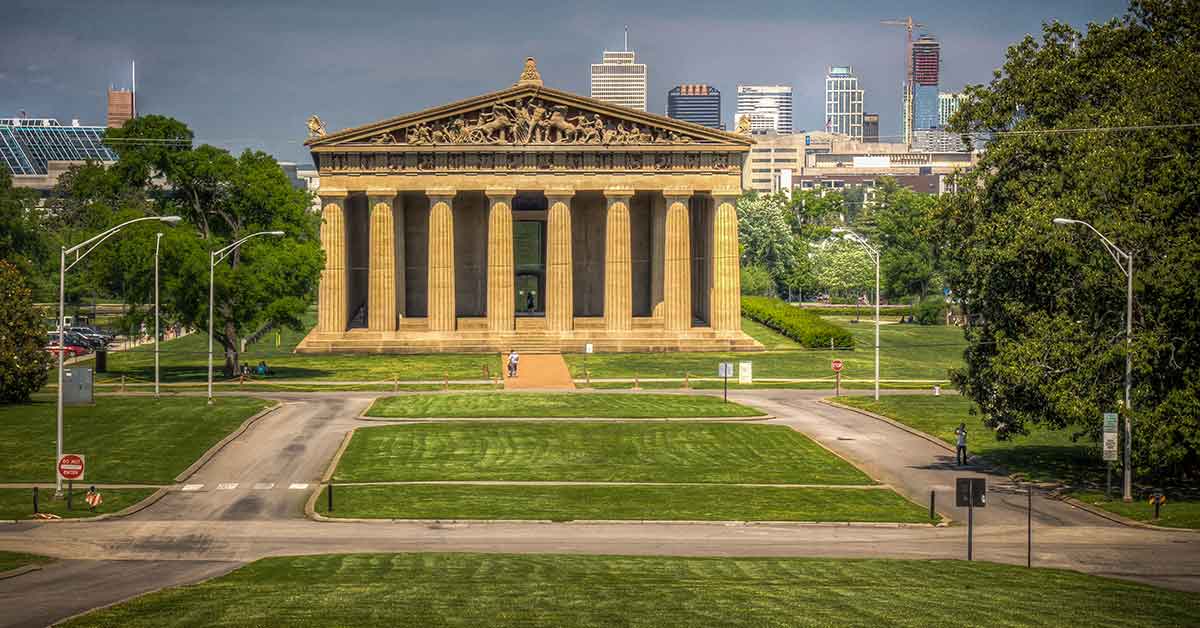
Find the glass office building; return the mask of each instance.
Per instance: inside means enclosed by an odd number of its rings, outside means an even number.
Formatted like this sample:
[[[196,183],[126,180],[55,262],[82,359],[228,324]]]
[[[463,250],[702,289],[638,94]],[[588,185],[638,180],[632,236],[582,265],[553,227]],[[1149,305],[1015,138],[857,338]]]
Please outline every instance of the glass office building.
[[[80,162],[87,161],[114,162],[118,156],[102,142],[106,127],[78,126],[63,126],[53,119],[0,118],[0,160],[12,175],[47,175],[49,161]]]
[[[667,105],[667,113],[669,117],[719,129],[723,128],[721,120],[721,95],[718,89],[711,86],[702,84],[683,84],[675,87],[668,92]]]

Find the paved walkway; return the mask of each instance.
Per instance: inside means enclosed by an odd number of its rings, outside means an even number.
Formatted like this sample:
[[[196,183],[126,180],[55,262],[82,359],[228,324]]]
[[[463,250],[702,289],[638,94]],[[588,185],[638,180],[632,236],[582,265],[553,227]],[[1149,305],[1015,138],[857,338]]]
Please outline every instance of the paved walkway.
[[[509,377],[507,367],[507,355],[502,355],[505,365],[503,374],[505,389],[523,389],[527,390],[544,389],[574,389],[575,387],[567,366],[561,354],[531,354],[519,354],[519,366],[516,379]]]

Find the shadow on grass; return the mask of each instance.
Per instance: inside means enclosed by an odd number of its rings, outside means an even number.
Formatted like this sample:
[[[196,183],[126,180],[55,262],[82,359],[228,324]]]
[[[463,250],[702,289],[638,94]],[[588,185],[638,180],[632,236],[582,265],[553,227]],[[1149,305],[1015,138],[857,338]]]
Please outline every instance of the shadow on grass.
[[[1098,455],[1092,456],[1088,455],[1088,449],[1075,445],[1042,445],[1024,444],[1018,447],[999,448],[980,453],[986,460],[1015,474],[1020,474],[1028,480],[1041,482],[1059,481],[1072,486],[1102,485],[1105,481],[1105,464]]]

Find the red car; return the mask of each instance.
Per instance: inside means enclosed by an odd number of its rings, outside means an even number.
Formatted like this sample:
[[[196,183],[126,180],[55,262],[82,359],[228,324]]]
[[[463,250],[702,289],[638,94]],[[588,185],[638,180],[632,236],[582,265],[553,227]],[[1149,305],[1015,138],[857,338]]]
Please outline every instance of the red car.
[[[88,354],[89,349],[81,345],[71,342],[68,335],[68,339],[63,348],[64,353],[64,357],[76,357]],[[48,336],[48,343],[45,348],[51,355],[58,356],[58,346],[59,342],[57,333],[50,333]]]

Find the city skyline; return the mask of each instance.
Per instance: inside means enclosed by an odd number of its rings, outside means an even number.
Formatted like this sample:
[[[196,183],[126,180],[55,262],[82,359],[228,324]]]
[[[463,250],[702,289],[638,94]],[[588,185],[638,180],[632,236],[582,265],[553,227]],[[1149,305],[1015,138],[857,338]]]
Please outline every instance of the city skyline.
[[[104,123],[107,88],[128,86],[129,61],[138,61],[138,111],[176,117],[193,127],[197,140],[239,151],[246,147],[264,150],[283,160],[305,161],[303,122],[312,112],[321,115],[332,131],[510,85],[511,68],[527,56],[536,56],[547,85],[587,95],[590,67],[604,50],[621,50],[624,24],[630,24],[629,45],[652,70],[649,78],[647,111],[663,112],[669,87],[683,83],[707,83],[722,91],[724,112],[735,112],[736,84],[786,84],[794,86],[795,129],[823,129],[824,73],[828,64],[853,64],[865,94],[865,110],[881,112],[880,140],[899,134],[897,95],[904,77],[903,32],[878,21],[910,14],[930,25],[926,30],[942,42],[945,67],[940,89],[958,92],[966,83],[986,83],[1003,60],[1004,50],[1027,33],[1039,34],[1042,19],[1061,19],[1083,29],[1089,20],[1107,20],[1124,10],[1122,2],[1033,3],[1038,12],[989,5],[942,7],[931,2],[827,8],[811,3],[765,5],[756,12],[730,17],[721,4],[612,5],[604,10],[581,8],[562,18],[544,17],[538,37],[521,40],[511,34],[525,28],[537,5],[517,3],[505,9],[469,8],[476,19],[464,23],[429,7],[395,8],[383,2],[336,9],[316,2],[295,10],[267,3],[215,11],[186,4],[128,3],[128,11],[97,13],[85,22],[62,17],[74,11],[88,11],[88,5],[67,3],[50,9],[38,4],[17,2],[0,28],[0,115],[79,119],[86,124]],[[388,18],[402,12],[412,17],[402,24]],[[251,68],[243,63],[248,53],[261,60]],[[739,40],[745,32],[756,32],[753,43]],[[454,38],[441,35],[449,28],[459,29]],[[804,39],[787,35],[804,30]]]

